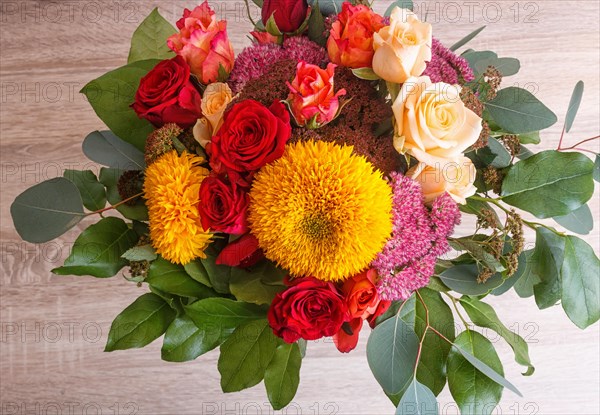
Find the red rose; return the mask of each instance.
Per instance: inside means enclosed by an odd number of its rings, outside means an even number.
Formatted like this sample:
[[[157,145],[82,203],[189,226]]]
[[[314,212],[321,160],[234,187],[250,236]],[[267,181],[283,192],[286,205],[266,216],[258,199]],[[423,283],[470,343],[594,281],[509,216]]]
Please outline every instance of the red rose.
[[[318,280],[312,277],[305,277],[288,281],[289,288],[278,294],[274,299],[268,312],[268,321],[274,333],[288,343],[292,343],[301,338],[308,340],[315,340],[325,336],[331,336],[339,331],[347,315],[347,310],[341,294],[333,283]]]
[[[198,207],[203,228],[235,235],[240,235],[246,232],[248,228],[247,226],[246,215],[248,203],[248,194],[246,190],[222,176],[209,176],[204,179],[201,184],[199,194],[200,201]]]
[[[253,100],[244,100],[231,108],[224,116],[223,124],[206,148],[210,161],[211,166],[217,173],[234,172],[242,174],[256,171],[265,165],[281,157],[284,151],[285,145],[291,135],[290,116],[284,105],[277,100],[268,108]]]
[[[145,118],[157,127],[170,123],[175,123],[184,128],[192,127],[201,115],[201,95],[190,80],[190,69],[182,57],[178,56],[172,59],[160,62],[145,76],[141,80],[132,107],[140,118]]]
[[[261,15],[263,24],[266,25],[268,20],[272,15],[279,30],[284,33],[292,33],[298,30],[306,18],[308,13],[308,5],[306,0],[265,0],[262,6]]]
[[[360,331],[364,319],[373,319],[385,312],[389,308],[390,302],[381,300],[378,294],[375,283],[378,275],[374,269],[370,269],[345,281],[341,289],[348,309],[348,316],[349,320],[338,332],[334,337],[334,341],[339,351],[344,352],[348,352],[354,349],[357,344]]]

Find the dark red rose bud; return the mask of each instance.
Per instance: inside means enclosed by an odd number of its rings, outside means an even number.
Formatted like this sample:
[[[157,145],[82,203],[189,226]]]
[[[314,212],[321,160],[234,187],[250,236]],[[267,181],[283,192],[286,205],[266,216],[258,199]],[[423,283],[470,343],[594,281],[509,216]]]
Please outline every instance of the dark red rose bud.
[[[259,246],[257,238],[254,235],[246,234],[227,245],[221,252],[216,259],[216,263],[219,264],[244,268],[249,268],[264,258],[264,254],[262,250]]]
[[[293,33],[299,28],[307,17],[308,9],[308,5],[306,0],[264,0],[262,8],[262,22],[266,25],[269,18],[273,15],[276,24],[280,31],[284,33]]]
[[[166,60],[159,63],[145,76],[141,80],[135,97],[135,101],[131,106],[140,118],[148,119],[156,128],[168,123],[175,123],[183,128],[192,127],[201,115],[201,95],[190,80],[190,68],[182,57],[178,56],[172,59]]]

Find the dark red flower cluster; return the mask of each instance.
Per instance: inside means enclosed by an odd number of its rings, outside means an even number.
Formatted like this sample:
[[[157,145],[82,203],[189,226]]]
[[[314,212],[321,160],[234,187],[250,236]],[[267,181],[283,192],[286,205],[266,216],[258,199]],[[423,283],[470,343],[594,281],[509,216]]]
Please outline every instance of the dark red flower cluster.
[[[332,336],[339,351],[348,353],[356,347],[364,319],[372,322],[389,308],[390,302],[380,300],[375,284],[376,274],[375,270],[368,270],[349,279],[340,285],[310,277],[305,277],[285,280],[288,288],[276,296],[272,303],[268,313],[269,323],[276,335],[282,338],[288,343],[292,343],[301,338],[307,340],[315,340],[323,337]]]

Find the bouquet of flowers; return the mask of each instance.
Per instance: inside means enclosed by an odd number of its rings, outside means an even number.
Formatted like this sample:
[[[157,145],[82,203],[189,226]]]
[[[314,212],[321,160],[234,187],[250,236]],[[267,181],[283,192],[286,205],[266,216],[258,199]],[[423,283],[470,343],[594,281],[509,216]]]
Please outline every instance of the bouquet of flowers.
[[[185,12],[174,28],[155,9],[134,32],[127,64],[90,82],[81,90],[109,130],[92,132],[83,141],[84,155],[104,166],[97,177],[92,171],[66,170],[63,177],[40,183],[18,196],[10,208],[16,230],[24,240],[39,243],[56,238],[88,216],[100,219],[80,234],[63,266],[52,271],[59,275],[120,276],[149,289],[113,320],[105,351],[143,347],[164,335],[161,358],[175,362],[188,361],[219,347],[218,365],[223,392],[239,391],[263,382],[274,409],[284,408],[294,397],[308,341],[330,336],[340,353],[354,350],[365,321],[371,328],[366,355],[373,374],[399,413],[436,412],[436,397],[447,384],[462,413],[491,413],[505,388],[520,393],[503,375],[503,368],[492,343],[472,326],[494,329],[512,348],[527,377],[535,372],[525,340],[505,327],[484,297],[515,290],[520,297],[533,297],[540,310],[561,303],[568,317],[582,329],[600,319],[598,257],[585,241],[532,218],[551,218],[568,230],[586,235],[594,224],[586,202],[592,197],[600,166],[582,153],[582,143],[537,153],[524,146],[539,144],[541,131],[558,121],[553,112],[526,90],[516,87],[500,88],[502,79],[518,72],[520,61],[488,51],[465,50],[455,53],[484,28],[480,28],[449,48],[435,38],[432,26],[413,13],[411,1],[399,0],[380,16],[365,1],[254,0],[262,12],[252,34],[252,43],[235,56],[224,19],[220,21],[207,2]],[[581,81],[574,89],[562,134],[570,131],[584,90]],[[452,236],[463,216],[474,217],[472,235]],[[525,250],[524,227],[535,230],[535,247]],[[466,329],[457,334],[453,318],[462,320]]]

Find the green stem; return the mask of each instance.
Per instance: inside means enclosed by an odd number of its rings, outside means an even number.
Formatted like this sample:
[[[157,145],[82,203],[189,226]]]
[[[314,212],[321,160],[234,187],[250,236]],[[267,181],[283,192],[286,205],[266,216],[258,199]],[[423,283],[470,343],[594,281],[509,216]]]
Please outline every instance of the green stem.
[[[462,315],[457,305],[458,300],[453,296],[445,292],[443,292],[451,301],[456,312],[459,317],[464,325],[465,325],[465,330],[469,329],[469,325],[466,320]]]

